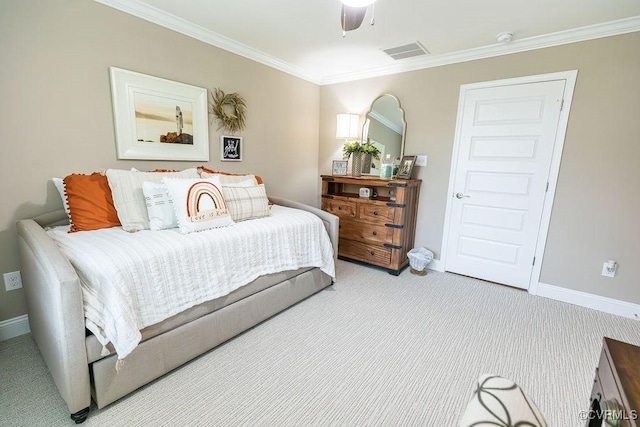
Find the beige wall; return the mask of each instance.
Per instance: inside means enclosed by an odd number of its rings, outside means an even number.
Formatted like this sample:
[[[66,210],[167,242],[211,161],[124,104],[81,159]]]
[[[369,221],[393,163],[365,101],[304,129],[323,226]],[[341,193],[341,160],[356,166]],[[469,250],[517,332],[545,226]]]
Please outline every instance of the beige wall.
[[[244,162],[219,163],[219,132],[215,123],[210,128],[210,167],[235,172],[253,172],[263,176],[269,194],[313,204],[317,200],[318,162],[319,87],[291,76],[91,1],[83,0],[27,0],[4,3],[0,21],[0,95],[0,113],[3,125],[0,146],[0,194],[2,198],[0,213],[0,273],[18,270],[20,266],[16,248],[15,221],[61,207],[61,203],[49,178],[74,172],[87,173],[108,168],[185,168],[203,162],[116,161],[108,66],[114,66],[206,88],[220,87],[227,92],[239,92],[248,103],[247,128],[242,134],[245,143]],[[22,290],[6,292],[0,284],[0,322],[26,313]]]
[[[364,114],[372,100],[382,93],[391,93],[399,98],[406,114],[407,130],[405,154],[428,154],[428,165],[413,172],[422,180],[416,245],[425,246],[440,256],[448,185],[460,85],[471,83],[576,69],[578,76],[568,127],[545,255],[542,267],[541,282],[640,304],[640,224],[640,198],[636,196],[640,173],[640,33],[625,35],[511,55],[370,79],[320,87],[320,148],[319,165],[321,173],[330,173],[331,160],[339,158],[341,142],[335,139],[335,113],[347,111]],[[611,279],[600,276],[603,262],[615,258],[620,264],[617,278]]]
[[[541,277],[542,282],[640,304],[640,262],[640,228],[637,223],[640,201],[635,195],[640,178],[640,83],[640,33],[343,84],[319,87],[96,3],[83,0],[30,0],[7,3],[0,17],[0,86],[3,127],[0,155],[2,209],[0,213],[0,273],[19,269],[14,222],[62,206],[49,178],[75,172],[86,173],[111,167],[149,169],[159,167],[184,168],[198,163],[126,161],[116,161],[108,68],[115,66],[194,85],[239,92],[248,101],[248,128],[244,131],[245,159],[242,163],[220,163],[217,125],[210,127],[211,167],[263,175],[270,194],[319,205],[319,173],[330,173],[331,160],[341,158],[341,142],[335,139],[335,113],[347,111],[365,113],[374,97],[386,92],[399,96],[408,122],[406,154],[428,154],[428,167],[416,169],[423,181],[416,243],[440,254],[459,88],[461,84],[575,69],[579,70]],[[26,313],[22,291],[5,292],[0,285],[0,322]],[[621,264],[616,279],[601,278],[602,261],[613,258]]]

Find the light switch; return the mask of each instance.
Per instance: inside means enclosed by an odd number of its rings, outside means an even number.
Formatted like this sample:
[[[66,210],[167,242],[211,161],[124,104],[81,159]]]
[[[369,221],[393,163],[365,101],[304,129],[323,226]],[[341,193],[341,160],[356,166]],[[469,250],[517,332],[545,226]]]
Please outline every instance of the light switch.
[[[416,161],[416,165],[419,166],[426,166],[427,164],[427,155],[418,155]]]

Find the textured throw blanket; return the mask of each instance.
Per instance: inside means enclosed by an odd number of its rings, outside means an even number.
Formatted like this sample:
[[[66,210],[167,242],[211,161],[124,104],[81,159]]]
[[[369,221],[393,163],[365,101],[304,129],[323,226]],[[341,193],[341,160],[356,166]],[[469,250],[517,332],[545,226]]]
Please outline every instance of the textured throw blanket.
[[[237,223],[232,226],[183,235],[176,229],[157,231],[146,230],[133,233],[124,232],[121,227],[73,233],[67,233],[68,227],[57,227],[48,232],[77,271],[82,283],[86,326],[103,345],[112,342],[121,360],[131,353],[141,340],[140,330],[170,317],[198,304],[223,296],[263,275],[306,267],[318,267],[331,277],[335,276],[333,251],[330,240],[321,220],[309,212],[273,205],[271,216]]]

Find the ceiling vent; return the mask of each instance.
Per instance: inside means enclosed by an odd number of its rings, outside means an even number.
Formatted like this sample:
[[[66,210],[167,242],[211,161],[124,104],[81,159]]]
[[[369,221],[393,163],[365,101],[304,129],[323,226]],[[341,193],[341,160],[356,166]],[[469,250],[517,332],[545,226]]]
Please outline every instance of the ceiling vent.
[[[429,54],[428,50],[422,46],[417,40],[416,42],[400,46],[384,49],[382,50],[390,56],[395,60],[398,60],[418,56]]]

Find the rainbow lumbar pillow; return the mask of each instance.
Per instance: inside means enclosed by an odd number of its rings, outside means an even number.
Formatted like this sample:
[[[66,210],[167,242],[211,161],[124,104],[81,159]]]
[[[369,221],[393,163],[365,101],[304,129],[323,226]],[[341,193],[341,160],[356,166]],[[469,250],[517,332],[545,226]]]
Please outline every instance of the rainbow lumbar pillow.
[[[172,198],[175,212],[180,230],[183,234],[231,225],[234,223],[229,213],[223,194],[220,179],[216,177],[197,179],[189,179],[169,178],[165,177],[163,181]]]

